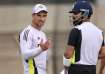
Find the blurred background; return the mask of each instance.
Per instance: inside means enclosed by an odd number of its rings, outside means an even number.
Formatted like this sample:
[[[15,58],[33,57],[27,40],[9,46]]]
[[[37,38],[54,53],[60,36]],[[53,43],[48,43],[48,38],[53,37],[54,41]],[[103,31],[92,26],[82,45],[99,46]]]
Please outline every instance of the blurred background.
[[[47,34],[48,38],[52,40],[53,44],[53,46],[50,50],[49,48],[49,53],[48,70],[48,74],[59,74],[62,69],[63,69],[62,60],[62,56],[66,47],[68,36],[69,33],[71,28],[72,28],[72,22],[69,17],[70,16],[68,12],[70,10],[71,10],[73,3],[76,0],[0,0],[0,74],[23,74],[23,69],[21,55],[19,51],[19,47],[18,38],[19,33],[28,25],[31,23],[31,14],[32,8],[35,4],[40,3],[46,4],[46,5],[48,8],[48,17],[44,27],[43,26],[43,31]],[[94,12],[94,13],[91,20],[92,21],[100,28],[104,31],[104,35],[105,33],[105,20],[104,22],[105,16],[105,9],[104,11],[105,4],[105,0],[90,0],[92,3],[93,8]],[[98,61],[97,68],[97,74],[98,74],[100,66],[100,61]]]

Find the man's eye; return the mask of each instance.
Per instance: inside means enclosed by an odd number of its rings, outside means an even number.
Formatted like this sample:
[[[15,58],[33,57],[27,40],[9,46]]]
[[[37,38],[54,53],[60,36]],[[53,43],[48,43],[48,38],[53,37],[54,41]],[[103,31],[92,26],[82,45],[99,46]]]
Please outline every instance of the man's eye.
[[[43,15],[43,17],[46,17],[48,15]]]
[[[37,14],[37,16],[42,16],[38,14]]]

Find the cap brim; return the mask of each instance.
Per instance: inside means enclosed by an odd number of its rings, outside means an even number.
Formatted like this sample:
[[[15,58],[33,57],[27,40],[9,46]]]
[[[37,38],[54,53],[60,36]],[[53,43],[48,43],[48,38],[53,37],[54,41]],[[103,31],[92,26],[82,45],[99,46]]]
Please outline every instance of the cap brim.
[[[75,11],[69,11],[69,13],[73,13]]]
[[[46,10],[41,10],[36,13],[44,12],[48,13],[48,11]]]
[[[33,12],[32,14],[36,13],[36,14],[41,12],[45,12],[48,13],[48,11],[46,10],[39,10],[41,11]]]
[[[81,11],[77,11],[74,10],[70,11],[68,12],[70,13],[79,13]]]

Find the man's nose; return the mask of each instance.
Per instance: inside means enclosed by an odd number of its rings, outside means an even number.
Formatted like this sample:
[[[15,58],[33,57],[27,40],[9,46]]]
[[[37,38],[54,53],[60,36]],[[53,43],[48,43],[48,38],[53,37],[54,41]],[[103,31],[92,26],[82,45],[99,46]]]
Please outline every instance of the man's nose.
[[[39,19],[42,21],[44,21],[46,19],[42,17],[42,18]]]

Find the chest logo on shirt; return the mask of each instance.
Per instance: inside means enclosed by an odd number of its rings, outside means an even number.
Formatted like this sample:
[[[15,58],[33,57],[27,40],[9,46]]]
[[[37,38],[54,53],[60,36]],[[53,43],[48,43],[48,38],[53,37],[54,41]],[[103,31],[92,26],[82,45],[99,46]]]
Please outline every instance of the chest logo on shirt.
[[[40,40],[40,37],[36,38],[39,40]]]

